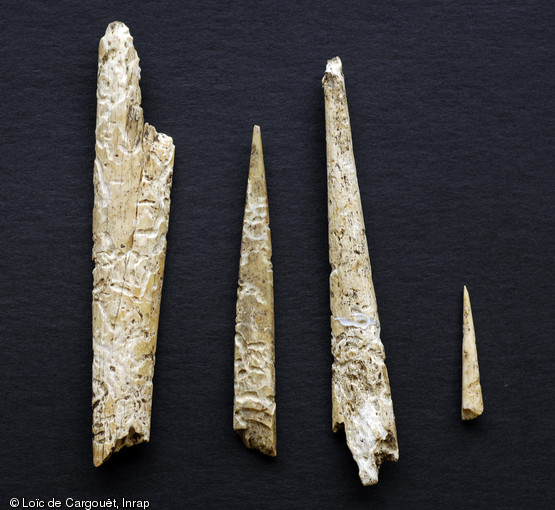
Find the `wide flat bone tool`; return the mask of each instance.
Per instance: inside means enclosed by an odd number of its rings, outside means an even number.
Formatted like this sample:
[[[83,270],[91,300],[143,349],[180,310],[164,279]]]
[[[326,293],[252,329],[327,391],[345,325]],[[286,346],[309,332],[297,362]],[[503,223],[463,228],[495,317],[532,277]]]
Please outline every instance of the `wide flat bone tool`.
[[[109,25],[99,45],[97,98],[96,157],[94,166],[93,257],[95,264],[92,310],[93,324],[93,458],[95,466],[99,466],[122,447],[149,441],[156,342],[165,259],[174,155],[173,140],[142,121],[139,60],[129,30],[123,23],[115,22]]]

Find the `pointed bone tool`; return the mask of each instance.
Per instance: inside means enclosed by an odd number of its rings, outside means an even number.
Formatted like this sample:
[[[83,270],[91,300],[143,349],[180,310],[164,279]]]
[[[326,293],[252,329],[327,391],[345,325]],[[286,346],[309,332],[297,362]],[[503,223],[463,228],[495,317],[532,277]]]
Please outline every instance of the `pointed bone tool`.
[[[378,483],[378,470],[384,460],[397,461],[399,453],[393,408],[384,350],[380,337],[380,326],[372,276],[352,143],[350,122],[341,60],[337,57],[328,62],[324,80],[327,156],[329,259],[332,270],[330,276],[330,296],[333,364],[332,369],[332,419],[334,432],[344,427],[348,445],[359,468],[359,476],[364,486]]]
[[[248,448],[254,448],[269,456],[276,456],[276,429],[274,323],[273,274],[271,259],[272,250],[269,223],[268,203],[260,127],[254,126],[244,216],[236,310],[234,373],[234,406],[233,427]]]

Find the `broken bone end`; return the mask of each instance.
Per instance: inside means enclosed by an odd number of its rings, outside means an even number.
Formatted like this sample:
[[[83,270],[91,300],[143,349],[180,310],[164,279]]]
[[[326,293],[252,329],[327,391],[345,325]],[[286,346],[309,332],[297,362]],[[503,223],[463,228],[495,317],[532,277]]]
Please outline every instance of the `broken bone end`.
[[[266,455],[273,457],[277,456],[276,441],[275,426],[271,429],[267,427],[263,424],[252,420],[245,429],[236,429],[237,434],[238,433],[246,447],[250,449],[255,449]]]
[[[131,426],[127,435],[110,443],[100,443],[93,439],[93,462],[95,467],[99,467],[107,461],[111,457],[113,453],[117,452],[123,448],[131,446],[145,442],[149,442],[149,434],[140,433],[136,432],[134,428]]]
[[[340,80],[344,85],[344,76],[342,70],[342,63],[340,57],[337,56],[327,61],[326,69],[325,74],[322,80],[323,84],[327,78],[332,76]]]
[[[474,419],[481,415],[483,412],[483,405],[481,409],[462,408],[461,411],[461,420],[466,421]]]

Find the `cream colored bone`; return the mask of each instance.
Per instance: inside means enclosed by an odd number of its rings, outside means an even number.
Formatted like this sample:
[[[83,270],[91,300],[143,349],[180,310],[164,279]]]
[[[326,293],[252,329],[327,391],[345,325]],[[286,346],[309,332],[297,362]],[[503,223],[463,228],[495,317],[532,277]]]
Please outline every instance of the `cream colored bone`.
[[[328,61],[324,81],[327,154],[328,204],[330,279],[330,295],[333,363],[332,370],[332,415],[334,432],[344,426],[348,445],[359,468],[360,479],[365,486],[377,483],[379,467],[384,460],[396,461],[398,457],[397,436],[384,350],[380,337],[380,326],[374,289],[353,151],[349,115],[341,60],[337,57]]]
[[[269,222],[268,204],[260,127],[254,126],[243,227],[239,276],[239,284],[237,293],[234,374],[234,413],[233,426],[247,447],[257,449],[267,455],[276,456],[276,431],[274,321],[273,276],[271,257],[272,252]]]
[[[174,154],[173,140],[144,122],[139,83],[140,74],[139,61],[129,30],[123,23],[115,22],[109,25],[99,45],[96,138],[96,157],[94,166],[93,257],[95,264],[92,310],[93,318],[93,449],[94,465],[98,466],[123,447],[149,440],[155,354],[166,248]]]
[[[463,325],[462,360],[462,395],[461,416],[462,420],[470,420],[475,418],[482,414],[484,409],[483,403],[477,352],[475,332],[471,307],[469,295],[466,286],[464,286],[463,297]]]

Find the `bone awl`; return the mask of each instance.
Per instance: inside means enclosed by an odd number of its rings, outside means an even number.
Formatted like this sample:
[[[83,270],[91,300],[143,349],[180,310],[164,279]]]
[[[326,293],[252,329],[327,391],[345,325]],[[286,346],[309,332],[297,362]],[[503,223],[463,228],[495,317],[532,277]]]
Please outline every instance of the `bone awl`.
[[[341,60],[337,57],[328,62],[323,79],[327,153],[329,261],[331,266],[330,283],[330,297],[333,363],[332,368],[332,423],[334,432],[344,427],[348,446],[359,469],[359,476],[364,486],[378,483],[378,471],[383,460],[397,461],[399,455],[395,422],[384,349],[380,337],[380,325],[374,289],[353,149],[349,114]]]
[[[464,286],[463,295],[463,321],[462,364],[462,395],[461,416],[462,420],[470,420],[475,418],[482,414],[484,409],[483,402],[476,344],[476,339],[469,294],[466,286]]]
[[[266,182],[260,128],[254,125],[243,226],[236,311],[234,371],[234,399],[233,428],[240,435],[246,447],[256,449],[269,456],[276,456],[276,428],[274,322],[273,273],[271,259],[272,252]]]

